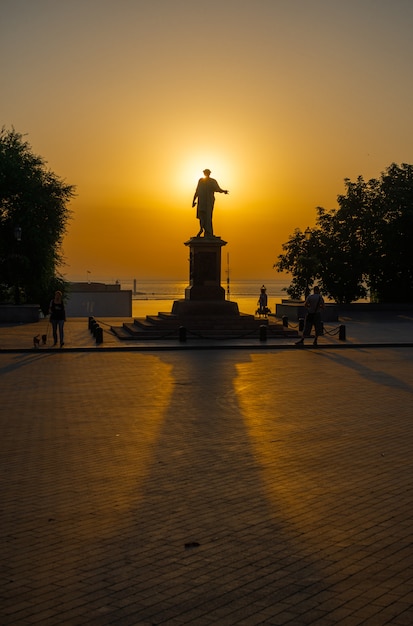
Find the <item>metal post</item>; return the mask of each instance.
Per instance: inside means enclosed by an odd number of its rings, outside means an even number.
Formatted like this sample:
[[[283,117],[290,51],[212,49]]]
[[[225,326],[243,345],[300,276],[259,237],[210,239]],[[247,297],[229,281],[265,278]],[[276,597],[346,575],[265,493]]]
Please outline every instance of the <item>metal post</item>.
[[[288,328],[288,318],[287,316],[283,316],[282,319],[282,323],[283,327]]]
[[[340,325],[339,328],[339,340],[344,341],[346,340],[346,329],[345,325]]]
[[[186,340],[186,336],[187,332],[186,327],[182,326],[180,326],[179,329],[179,341],[181,342],[185,342]]]
[[[261,342],[265,342],[267,339],[267,326],[263,324],[259,326],[259,339]]]
[[[101,344],[103,341],[103,330],[98,324],[95,329],[95,336],[96,344]]]
[[[20,299],[20,288],[19,284],[20,270],[20,263],[21,255],[20,244],[22,236],[22,230],[20,226],[14,227],[14,235],[17,242],[18,250],[20,251],[16,255],[16,274],[15,297],[15,304],[20,305],[21,300]]]

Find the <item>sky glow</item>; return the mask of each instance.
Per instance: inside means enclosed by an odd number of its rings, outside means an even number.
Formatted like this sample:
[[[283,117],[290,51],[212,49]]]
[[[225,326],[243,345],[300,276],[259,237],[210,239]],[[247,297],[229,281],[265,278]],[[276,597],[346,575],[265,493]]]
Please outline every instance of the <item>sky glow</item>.
[[[234,279],[276,277],[272,267],[290,233],[314,224],[317,206],[335,208],[337,195],[344,192],[344,178],[377,177],[391,163],[413,162],[411,123],[413,87],[410,77],[413,54],[413,2],[405,0],[213,0],[207,3],[189,0],[0,0],[0,54],[2,73],[1,124],[25,134],[35,153],[42,155],[56,174],[77,187],[77,197],[72,203],[73,215],[63,247],[67,265],[62,270],[68,278],[81,279],[88,268],[94,277],[113,279],[135,276],[184,279],[188,276],[187,250],[182,243],[199,230],[192,203],[194,188],[206,167],[230,195],[217,195],[213,230],[226,241]]]

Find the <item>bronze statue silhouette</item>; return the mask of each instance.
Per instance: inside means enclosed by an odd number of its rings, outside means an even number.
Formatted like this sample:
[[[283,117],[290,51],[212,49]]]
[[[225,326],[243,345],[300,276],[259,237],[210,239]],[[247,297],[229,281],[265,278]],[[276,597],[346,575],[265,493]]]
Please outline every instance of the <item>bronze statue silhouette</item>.
[[[197,235],[199,238],[204,231],[204,237],[210,238],[214,237],[213,233],[212,216],[215,199],[214,193],[216,192],[228,194],[228,190],[221,189],[217,181],[210,177],[211,171],[208,169],[203,170],[204,176],[203,178],[199,179],[195,193],[193,198],[192,207],[197,206],[197,217],[200,223],[200,229]]]

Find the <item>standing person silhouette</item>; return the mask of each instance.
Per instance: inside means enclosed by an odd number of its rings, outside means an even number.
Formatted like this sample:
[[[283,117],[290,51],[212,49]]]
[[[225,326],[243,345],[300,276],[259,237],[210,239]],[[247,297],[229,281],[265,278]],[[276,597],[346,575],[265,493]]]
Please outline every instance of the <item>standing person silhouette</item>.
[[[270,311],[268,307],[268,297],[266,292],[266,288],[263,284],[260,291],[260,295],[257,304],[258,304],[258,308],[256,313],[261,316],[262,315],[267,316]]]
[[[60,347],[63,347],[64,343],[64,325],[66,318],[65,308],[61,291],[56,291],[53,299],[51,300],[49,309],[50,315],[50,321],[52,325],[53,337],[54,341],[54,345],[56,345],[58,340],[57,331],[59,331]]]
[[[197,202],[197,217],[200,222],[200,230],[196,237],[200,237],[204,231],[204,237],[210,238],[214,237],[213,233],[212,216],[215,199],[214,193],[216,192],[228,194],[228,190],[221,189],[217,181],[210,177],[211,172],[208,168],[202,171],[205,176],[198,181],[198,184],[193,198],[192,207],[195,207]]]
[[[317,346],[318,338],[322,332],[321,315],[321,309],[324,309],[325,305],[323,297],[321,296],[319,287],[315,286],[312,294],[307,297],[305,302],[305,306],[308,310],[305,320],[305,323],[302,338],[295,344],[299,345],[304,343],[304,338],[310,336],[312,327],[314,326],[315,332],[315,338],[313,342],[313,346]]]

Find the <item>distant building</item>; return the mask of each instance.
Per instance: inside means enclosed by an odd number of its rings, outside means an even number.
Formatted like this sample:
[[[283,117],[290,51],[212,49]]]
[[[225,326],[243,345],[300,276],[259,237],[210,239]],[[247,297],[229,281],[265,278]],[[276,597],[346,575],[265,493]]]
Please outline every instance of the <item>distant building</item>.
[[[122,290],[120,284],[110,284],[87,282],[69,283],[68,295],[66,303],[66,312],[68,317],[87,317],[91,316],[106,317],[132,317],[132,290]]]

